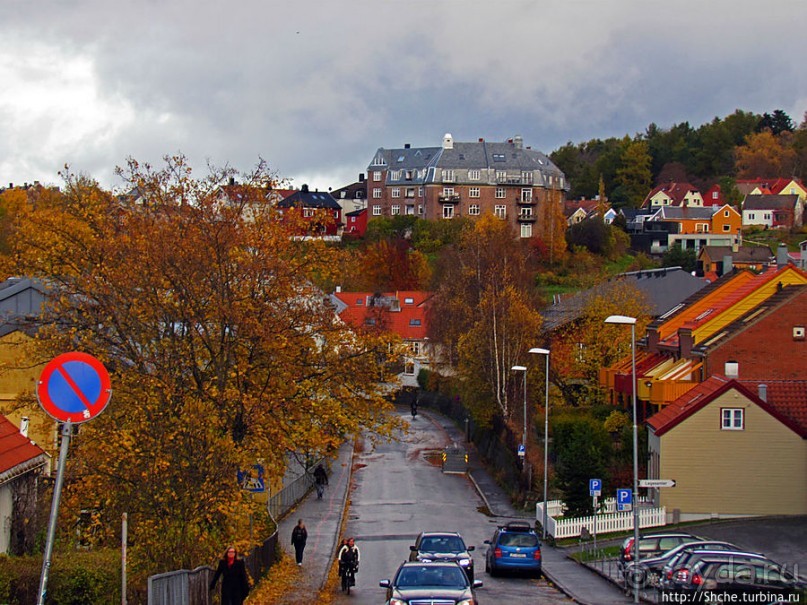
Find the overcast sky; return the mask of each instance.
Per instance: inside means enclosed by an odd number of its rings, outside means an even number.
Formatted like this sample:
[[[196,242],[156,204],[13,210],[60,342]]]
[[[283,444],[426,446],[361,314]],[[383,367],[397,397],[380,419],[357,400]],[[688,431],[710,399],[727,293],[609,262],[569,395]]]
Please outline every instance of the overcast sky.
[[[355,181],[379,147],[438,146],[448,131],[459,141],[504,140],[520,133],[527,144],[548,154],[565,143],[641,133],[652,121],[664,129],[686,120],[694,127],[740,109],[761,113],[783,108],[798,125],[807,110],[807,39],[802,30],[807,22],[806,0],[541,0],[241,0],[226,3],[201,0],[0,0],[0,186],[26,182],[61,183],[57,173],[66,163],[110,188],[122,185],[113,172],[130,157],[158,165],[166,154],[184,153],[201,178],[209,162],[248,171],[263,157],[280,177],[326,191]]]

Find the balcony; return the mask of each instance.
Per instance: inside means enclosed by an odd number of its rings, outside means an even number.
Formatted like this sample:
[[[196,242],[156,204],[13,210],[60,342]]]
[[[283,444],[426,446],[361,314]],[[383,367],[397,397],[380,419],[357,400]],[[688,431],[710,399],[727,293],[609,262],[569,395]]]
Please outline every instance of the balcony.
[[[520,223],[536,223],[536,216],[533,214],[520,214],[520,212],[517,216],[517,221]]]
[[[515,201],[518,205],[523,206],[535,206],[537,203],[537,199],[534,197],[530,199],[522,199],[521,197],[517,197]]]
[[[438,200],[440,203],[451,204],[456,204],[460,202],[461,198],[460,193],[455,193],[451,194],[438,194]]]

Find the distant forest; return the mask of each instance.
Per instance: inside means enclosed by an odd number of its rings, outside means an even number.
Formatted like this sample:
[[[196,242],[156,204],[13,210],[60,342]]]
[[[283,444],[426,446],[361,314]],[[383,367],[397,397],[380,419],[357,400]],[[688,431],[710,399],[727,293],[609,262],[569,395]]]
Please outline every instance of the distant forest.
[[[735,185],[736,179],[792,177],[802,178],[807,171],[807,111],[798,127],[787,113],[778,109],[771,113],[757,114],[740,110],[722,119],[718,118],[695,129],[686,121],[664,130],[652,122],[644,132],[631,137],[598,139],[576,144],[569,142],[550,154],[551,159],[566,175],[571,188],[567,199],[592,199],[598,195],[606,197],[614,207],[639,207],[647,194],[653,187],[668,181],[688,182],[704,191],[715,184],[719,184],[728,203],[738,204],[742,198]]]

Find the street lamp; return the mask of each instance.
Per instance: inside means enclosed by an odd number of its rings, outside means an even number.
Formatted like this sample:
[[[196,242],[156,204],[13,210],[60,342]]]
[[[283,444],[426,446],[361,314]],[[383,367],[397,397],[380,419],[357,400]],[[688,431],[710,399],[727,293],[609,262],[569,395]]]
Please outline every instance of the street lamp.
[[[548,507],[548,435],[549,391],[549,370],[550,350],[541,348],[531,348],[528,353],[546,355],[546,367],[545,372],[546,376],[545,393],[545,412],[544,435],[544,467],[543,498],[544,504],[543,509],[542,532],[542,538],[545,542],[547,533]]]
[[[635,337],[635,330],[636,318],[622,315],[611,315],[605,319],[605,324],[631,325],[632,382],[633,433],[633,500],[632,504],[634,529],[633,558],[634,564],[638,564],[639,558],[639,516],[637,504],[638,500],[638,446],[636,368]],[[638,583],[634,582],[634,602],[639,603]]]
[[[516,365],[511,368],[513,371],[522,372],[524,373],[523,390],[524,394],[523,401],[523,430],[521,448],[524,454],[524,459],[526,463],[526,447],[527,425],[527,368],[523,366]]]

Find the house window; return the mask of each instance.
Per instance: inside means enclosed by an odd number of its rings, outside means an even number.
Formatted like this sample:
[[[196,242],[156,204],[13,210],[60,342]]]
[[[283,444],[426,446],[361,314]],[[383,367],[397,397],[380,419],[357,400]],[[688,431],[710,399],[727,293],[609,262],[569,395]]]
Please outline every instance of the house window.
[[[406,305],[410,305],[414,304],[414,299],[411,297],[406,297],[404,300],[404,304]]]
[[[721,408],[721,430],[744,430],[744,409],[740,408]]]
[[[532,200],[532,194],[533,192],[531,188],[530,189],[524,188],[525,189],[521,189],[521,201],[524,202],[531,202]]]
[[[420,187],[418,189],[418,197],[423,197],[423,189],[424,188]]]
[[[410,344],[410,350],[414,356],[420,356],[421,354],[421,342],[419,341],[412,341]]]
[[[414,375],[415,371],[415,366],[414,362],[410,361],[405,362],[404,370],[404,374],[407,375]]]
[[[725,224],[722,227],[723,232],[730,232],[731,230],[731,225]]]
[[[405,214],[408,215],[414,215],[415,213],[415,209],[414,205],[408,204],[405,208]]]
[[[455,181],[455,177],[454,172],[453,170],[443,170],[442,173],[442,181],[445,182],[453,182]]]
[[[525,218],[531,218],[533,215],[533,211],[531,207],[524,207],[522,208],[521,208],[519,213],[520,217]]]
[[[494,212],[495,216],[502,219],[506,218],[506,206],[504,205],[496,205],[494,208]]]
[[[373,198],[376,199],[380,199],[382,196],[382,192],[381,188],[374,188],[373,191]]]
[[[442,211],[442,215],[444,219],[449,219],[453,218],[454,214],[454,206],[452,205],[444,205]]]
[[[315,215],[313,214],[315,213],[313,208],[304,208],[303,211],[303,216],[306,218],[311,218]]]
[[[521,182],[524,184],[532,184],[533,182],[533,173],[529,171],[522,171],[521,174]]]
[[[405,176],[406,180],[412,180],[413,178],[413,172],[412,170],[408,170],[405,172]]]
[[[394,215],[399,215],[400,213],[400,205],[392,205],[391,208],[391,214]]]
[[[382,210],[380,205],[374,205],[373,208],[373,216],[381,216],[382,214]]]
[[[495,192],[495,198],[500,199],[504,199],[506,196],[506,189],[503,187],[496,187]]]
[[[478,187],[470,187],[469,190],[469,197],[472,198],[479,198],[480,196],[480,188]]]
[[[717,191],[713,191],[712,194],[712,198],[714,199],[718,199],[718,193]]]
[[[446,197],[453,196],[454,194],[454,188],[452,187],[444,187],[442,192],[442,196]]]
[[[480,208],[479,204],[470,204],[469,207],[468,212],[469,216],[478,216],[480,213]]]
[[[376,325],[376,319],[373,317],[369,317],[365,319],[365,325],[372,326]]]
[[[469,170],[468,173],[468,179],[476,181],[476,180],[480,180],[480,170]]]
[[[391,189],[391,197],[394,198],[400,198],[400,192],[401,194],[400,188],[395,187]]]
[[[696,233],[708,233],[709,231],[709,225],[706,223],[696,223]]]
[[[725,215],[723,216],[728,218],[730,216],[730,212],[729,210],[725,210],[723,214]]]
[[[390,179],[395,181],[400,180],[401,175],[401,171],[399,170],[395,170],[397,171],[392,171],[390,174]]]
[[[507,177],[507,175],[506,171],[502,170],[496,170],[495,174],[495,178],[497,182],[505,182]]]
[[[373,181],[377,181],[375,182],[381,181],[382,173],[379,171],[373,171]]]
[[[414,319],[410,319],[409,324],[411,326],[421,326],[421,319],[417,318],[412,318]]]
[[[406,188],[405,196],[408,198],[414,198],[415,196],[415,191],[414,187],[410,187]]]
[[[520,232],[521,238],[528,238],[532,237],[532,224],[528,223],[524,223],[526,224],[521,224],[520,228]]]

